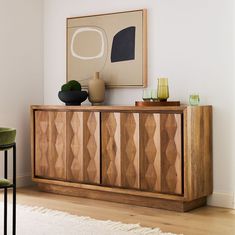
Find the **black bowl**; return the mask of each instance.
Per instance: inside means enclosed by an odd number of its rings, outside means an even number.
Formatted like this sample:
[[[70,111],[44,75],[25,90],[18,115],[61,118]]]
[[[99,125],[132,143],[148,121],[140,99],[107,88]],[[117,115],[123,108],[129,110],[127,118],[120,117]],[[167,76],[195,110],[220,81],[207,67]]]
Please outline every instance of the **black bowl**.
[[[88,92],[86,91],[79,91],[76,90],[72,91],[59,91],[58,95],[59,99],[67,105],[81,105],[82,102],[86,100],[88,96]]]

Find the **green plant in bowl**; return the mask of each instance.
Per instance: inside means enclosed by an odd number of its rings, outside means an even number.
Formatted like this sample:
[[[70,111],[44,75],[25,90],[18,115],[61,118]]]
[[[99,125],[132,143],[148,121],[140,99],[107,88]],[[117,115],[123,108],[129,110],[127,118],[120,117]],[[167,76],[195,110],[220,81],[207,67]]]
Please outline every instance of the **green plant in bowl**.
[[[74,80],[72,80],[61,86],[61,91],[59,91],[58,95],[59,99],[67,105],[81,105],[81,102],[85,101],[87,99],[88,95],[87,91],[82,91],[81,89],[81,85],[78,81]]]
[[[61,90],[62,91],[72,91],[74,90],[81,91],[81,85],[78,81],[74,80],[72,80],[66,83],[67,84],[62,85]]]

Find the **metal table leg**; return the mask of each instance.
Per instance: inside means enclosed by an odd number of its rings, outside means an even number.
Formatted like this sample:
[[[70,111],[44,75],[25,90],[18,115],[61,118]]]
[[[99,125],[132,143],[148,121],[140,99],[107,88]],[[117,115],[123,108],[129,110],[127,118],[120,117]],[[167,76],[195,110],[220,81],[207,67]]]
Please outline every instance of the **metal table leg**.
[[[13,225],[12,225],[13,227],[12,234],[15,235],[16,233],[16,144],[14,144],[13,149],[13,221],[12,219]]]
[[[4,235],[7,235],[7,195],[8,189],[6,188],[4,188]],[[4,178],[7,179],[8,177],[8,153],[6,149],[4,152]]]

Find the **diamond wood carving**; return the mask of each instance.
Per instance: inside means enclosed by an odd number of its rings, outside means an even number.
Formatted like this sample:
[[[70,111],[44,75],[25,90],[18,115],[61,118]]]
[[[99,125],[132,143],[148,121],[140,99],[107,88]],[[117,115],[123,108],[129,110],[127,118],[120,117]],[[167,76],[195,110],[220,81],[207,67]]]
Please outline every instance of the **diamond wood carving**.
[[[153,191],[167,193],[182,194],[182,177],[181,166],[182,162],[181,137],[181,114],[146,114],[142,113],[140,119],[140,129],[141,127],[140,136],[140,147],[141,155],[140,159],[141,171],[141,189],[149,191]]]
[[[161,151],[161,191],[165,193],[169,193],[182,194],[182,142],[181,119],[181,114],[160,114],[160,119]]]
[[[66,112],[52,112],[38,111],[34,113],[36,122],[35,128],[36,136],[35,134],[36,152],[37,158],[35,159],[36,163],[35,174],[38,176],[49,178],[58,179],[66,179],[66,153],[65,149],[66,143]]]
[[[36,167],[35,170],[35,174],[38,176],[46,176],[49,171],[49,164],[48,160],[49,150],[49,112],[37,111],[35,113],[35,150],[36,154],[35,163]]]
[[[100,116],[98,112],[84,112],[83,115],[83,146],[84,150],[83,155],[83,177],[84,177],[83,181],[87,183],[94,183],[99,184],[100,182]]]
[[[77,182],[82,182],[84,178],[83,169],[84,164],[83,163],[83,112],[68,112],[67,115],[67,179],[68,181]]]
[[[121,162],[120,139],[120,113],[102,113],[102,184],[104,185],[117,186],[121,187],[121,165],[120,167]]]
[[[140,114],[140,151],[141,151],[140,155],[141,177],[141,189],[149,191],[156,191],[161,192],[161,160],[160,137],[160,114]]]
[[[102,184],[106,185],[122,187],[135,188],[139,188],[139,114],[135,113],[102,113]]]
[[[139,183],[139,114],[133,113],[114,113],[102,113],[102,184],[106,185],[122,187],[135,188],[139,188],[140,184]]]
[[[120,120],[121,118],[121,183],[123,187],[132,188],[136,188],[136,189],[140,187],[140,181],[139,158],[139,114],[137,113],[121,113]]]

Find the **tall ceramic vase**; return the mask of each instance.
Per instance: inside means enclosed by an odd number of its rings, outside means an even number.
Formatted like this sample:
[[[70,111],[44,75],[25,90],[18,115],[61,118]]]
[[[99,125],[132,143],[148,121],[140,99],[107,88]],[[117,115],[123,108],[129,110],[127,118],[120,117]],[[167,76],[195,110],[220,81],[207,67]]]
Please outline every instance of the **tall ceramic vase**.
[[[100,105],[104,102],[105,96],[105,84],[103,80],[99,78],[99,72],[95,72],[94,76],[90,81],[89,79],[88,88],[88,98],[91,103],[95,106],[96,105]]]

